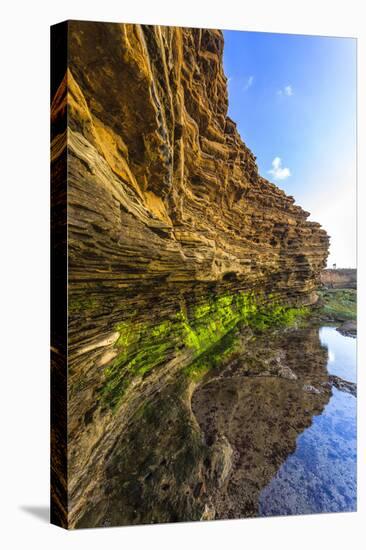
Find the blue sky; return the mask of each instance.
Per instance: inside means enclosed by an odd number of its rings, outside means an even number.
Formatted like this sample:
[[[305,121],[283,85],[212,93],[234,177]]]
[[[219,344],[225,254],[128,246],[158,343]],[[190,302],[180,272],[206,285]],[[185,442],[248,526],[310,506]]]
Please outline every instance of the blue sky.
[[[229,115],[237,124],[242,138],[255,154],[261,175],[272,181],[295,198],[296,202],[312,214],[310,218],[320,222],[332,237],[328,266],[336,263],[338,267],[356,267],[356,39],[236,31],[224,31],[224,69],[229,81]]]

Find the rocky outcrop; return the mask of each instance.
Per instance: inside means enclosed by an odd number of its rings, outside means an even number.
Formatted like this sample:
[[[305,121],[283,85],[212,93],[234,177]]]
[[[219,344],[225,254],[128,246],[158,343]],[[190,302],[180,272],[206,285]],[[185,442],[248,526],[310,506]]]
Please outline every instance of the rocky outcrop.
[[[241,321],[267,324],[269,317],[281,319],[316,301],[316,288],[327,257],[328,237],[318,223],[307,221],[308,213],[295,204],[293,198],[259,175],[254,155],[244,144],[233,121],[228,117],[227,81],[222,67],[223,39],[221,31],[72,21],[67,23],[68,69],[54,78],[52,108],[52,167],[54,180],[60,187],[65,176],[65,151],[67,155],[68,305],[68,358],[69,526],[74,526],[95,497],[105,476],[105,460],[140,399],[161,388],[162,381],[189,363]]]
[[[321,274],[321,281],[325,287],[330,288],[334,288],[343,289],[347,288],[356,289],[357,287],[357,269],[347,269],[325,269]]]
[[[342,335],[352,337],[357,337],[357,322],[353,320],[349,320],[351,321],[344,321],[337,329]]]

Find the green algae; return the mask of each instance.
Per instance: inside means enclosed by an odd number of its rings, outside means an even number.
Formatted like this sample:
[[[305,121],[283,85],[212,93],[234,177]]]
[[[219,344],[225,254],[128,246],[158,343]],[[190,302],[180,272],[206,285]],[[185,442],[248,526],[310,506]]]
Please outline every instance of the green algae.
[[[144,325],[134,325],[131,321],[130,323],[124,322],[119,323],[113,328],[120,333],[115,345],[119,350],[119,352],[111,364],[107,366],[104,370],[105,383],[100,390],[100,398],[102,403],[106,404],[114,410],[118,407],[127,389],[136,378],[142,377],[148,373],[154,368],[160,365],[166,361],[167,354],[172,345],[170,334],[173,325],[168,320],[151,327]]]
[[[199,356],[190,364],[183,368],[182,372],[185,377],[196,382],[202,379],[206,373],[216,368],[225,364],[234,354],[237,350],[239,342],[238,336],[235,331],[231,331],[222,338],[208,350]]]
[[[115,330],[119,332],[119,337],[116,343],[117,347],[125,349],[129,347],[133,342],[137,340],[138,334],[131,323],[122,322],[115,325]]]
[[[212,300],[211,304],[195,307],[191,321],[181,311],[181,318],[185,333],[185,344],[201,353],[212,346],[239,323],[250,326],[252,328],[260,330],[276,326],[293,326],[301,318],[307,315],[308,309],[303,307],[292,308],[277,304],[272,297],[272,302],[265,302],[262,295],[262,302],[254,297],[254,292],[247,293],[241,292],[236,295],[224,295]],[[202,315],[203,307],[206,314]]]
[[[319,311],[321,315],[332,320],[342,321],[355,320],[357,319],[357,292],[353,289],[327,289],[319,292],[320,298],[320,307]]]
[[[230,352],[230,347],[223,338],[231,333],[236,326],[240,324],[260,331],[277,326],[294,326],[300,318],[307,315],[307,308],[290,308],[276,302],[273,296],[267,298],[263,295],[255,296],[253,292],[240,292],[236,294],[212,295],[206,300],[189,309],[182,305],[174,316],[154,325],[140,324],[124,321],[115,325],[114,329],[120,333],[115,345],[119,351],[112,363],[105,368],[104,373],[105,380],[100,392],[100,400],[116,411],[132,382],[145,376],[154,369],[172,360],[183,347],[192,351],[195,359],[184,373],[193,378],[199,377],[222,361],[224,354]]]
[[[94,311],[99,308],[99,303],[97,299],[93,297],[69,296],[68,305],[68,312],[71,314],[75,314],[87,311]]]

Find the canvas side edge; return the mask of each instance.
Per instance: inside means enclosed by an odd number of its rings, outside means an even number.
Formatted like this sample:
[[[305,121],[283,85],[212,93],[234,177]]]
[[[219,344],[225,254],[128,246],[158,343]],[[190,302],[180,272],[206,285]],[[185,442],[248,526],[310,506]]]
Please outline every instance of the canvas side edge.
[[[68,486],[67,461],[67,318],[67,187],[67,52],[68,21],[51,26],[51,153],[50,157],[51,173],[51,290],[51,433],[51,478],[50,519],[51,523],[68,529]]]

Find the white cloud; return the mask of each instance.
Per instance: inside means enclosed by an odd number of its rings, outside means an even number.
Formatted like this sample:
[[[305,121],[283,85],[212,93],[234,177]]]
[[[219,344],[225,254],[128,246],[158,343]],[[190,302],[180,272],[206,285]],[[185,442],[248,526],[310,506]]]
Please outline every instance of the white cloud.
[[[280,157],[275,157],[272,162],[272,169],[267,172],[272,175],[275,180],[283,180],[287,178],[292,175],[291,174],[290,169],[286,167],[282,167],[282,161]]]
[[[246,91],[253,85],[254,80],[254,76],[252,75],[250,76],[249,76],[244,86],[243,90]]]
[[[291,96],[295,94],[294,93],[292,85],[289,84],[289,85],[284,86],[284,88],[277,91],[277,94],[281,96],[283,95],[287,96]]]
[[[284,94],[288,96],[292,96],[293,94],[293,89],[291,85],[288,85],[284,87]]]

